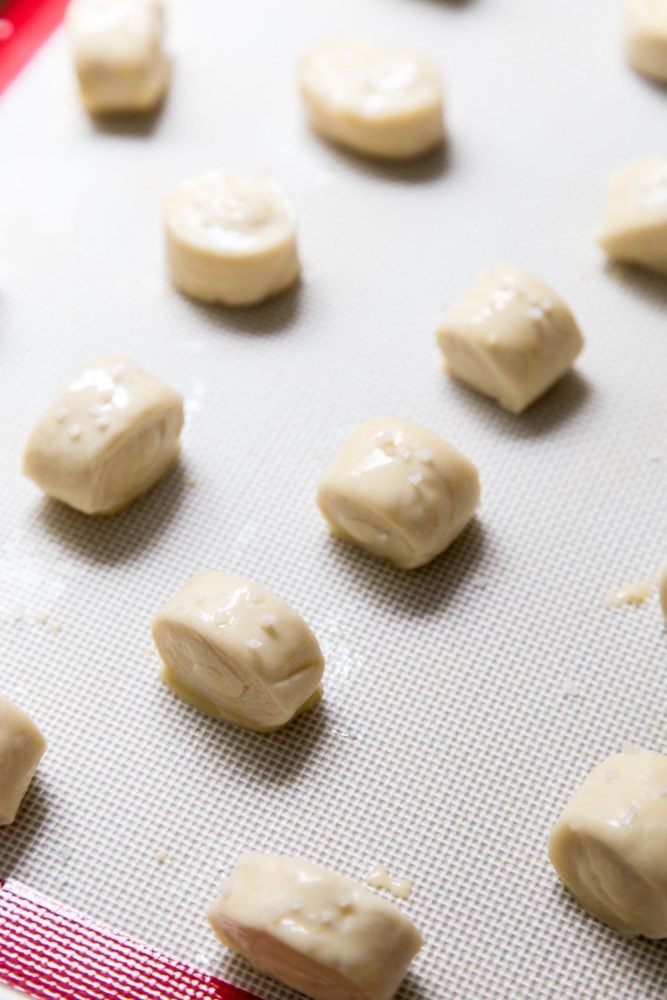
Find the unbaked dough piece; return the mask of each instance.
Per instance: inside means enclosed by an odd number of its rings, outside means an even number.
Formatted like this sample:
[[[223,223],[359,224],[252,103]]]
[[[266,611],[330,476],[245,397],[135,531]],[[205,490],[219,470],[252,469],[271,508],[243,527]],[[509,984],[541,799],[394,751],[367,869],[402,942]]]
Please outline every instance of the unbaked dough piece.
[[[469,523],[479,502],[480,489],[477,469],[470,461],[431,431],[404,420],[393,418],[378,418],[367,421],[354,430],[320,483],[317,500],[332,533],[406,569],[416,568],[430,561],[447,547]]]
[[[583,347],[583,339],[575,318],[562,298],[546,284],[526,271],[507,264],[500,264],[479,277],[475,283],[453,306],[443,318],[437,332],[437,339],[444,356],[446,369],[450,375],[483,394],[497,400],[503,408],[517,414],[522,412],[567,372]]]
[[[638,265],[667,276],[667,157],[656,157],[636,161],[615,172],[609,179],[606,202],[599,232],[599,242],[610,258],[619,262]]]
[[[296,715],[308,710],[320,700],[324,660],[315,636],[302,618],[282,600],[257,584],[241,577],[221,572],[202,572],[192,577],[161,609],[153,622],[153,635],[163,663],[162,680],[184,701],[205,713],[258,732],[270,731],[285,725]]]
[[[629,62],[635,70],[660,82],[667,82],[667,0],[626,0],[626,48]]]
[[[179,186],[166,202],[167,257],[173,282],[180,291],[199,300],[233,306],[246,306],[258,303],[287,289],[297,281],[300,271],[297,243],[295,211],[284,192],[273,180],[248,174],[218,171],[210,171]]]
[[[356,882],[303,859],[255,853],[249,853],[241,856],[221,893],[209,909],[209,920],[216,935],[230,948],[240,953],[259,970],[271,975],[314,1000],[391,1000],[423,941],[414,925],[394,906]]]
[[[660,572],[659,581],[659,594],[662,611],[666,622],[667,622],[667,564],[665,564]]]
[[[37,727],[25,713],[6,698],[0,696],[0,826],[9,824],[14,821],[46,747],[45,739]]]
[[[23,471],[49,495],[84,513],[108,515],[119,511],[163,477],[176,460],[179,452],[179,437],[183,422],[183,400],[174,390],[124,357],[112,356],[92,362],[62,392],[38,422],[29,438],[24,455]]]
[[[387,48],[366,37],[350,36],[324,41],[312,49],[301,59],[299,77],[301,93],[312,125],[316,131],[329,140],[363,154],[393,160],[409,159],[424,154],[442,143],[444,134],[442,82],[438,70],[421,56],[398,49]]]
[[[592,915],[627,936],[642,935],[651,938],[667,938],[667,885],[666,842],[667,820],[667,757],[654,751],[639,750],[614,755],[593,769],[566,807],[552,831],[549,846],[550,858],[561,879],[583,907]]]
[[[169,61],[163,50],[164,13],[162,0],[72,0],[68,8],[67,16],[81,96],[87,109],[94,114],[121,112],[145,112],[155,107],[162,99],[168,86],[170,73]]]

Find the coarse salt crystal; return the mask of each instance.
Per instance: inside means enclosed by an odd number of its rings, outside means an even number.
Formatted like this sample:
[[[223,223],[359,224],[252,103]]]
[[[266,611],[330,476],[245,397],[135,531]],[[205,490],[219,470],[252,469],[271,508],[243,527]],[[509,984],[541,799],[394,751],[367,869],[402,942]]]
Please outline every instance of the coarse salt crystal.
[[[377,433],[375,441],[381,446],[386,444],[393,443],[394,439],[394,432],[387,430]]]
[[[247,646],[252,649],[256,649],[260,648],[263,644],[261,641],[255,638],[251,638],[246,641]]]
[[[414,473],[408,477],[410,483],[416,486],[420,485],[423,480],[423,476],[419,473]]]
[[[261,616],[259,620],[260,625],[265,628],[269,628],[275,624],[277,620],[276,616],[273,614],[266,614]]]
[[[68,431],[69,438],[72,440],[76,440],[81,437],[82,429],[81,425],[77,423],[74,423],[69,426]]]
[[[427,463],[431,462],[434,456],[432,449],[422,449],[416,452],[416,457],[420,462]]]

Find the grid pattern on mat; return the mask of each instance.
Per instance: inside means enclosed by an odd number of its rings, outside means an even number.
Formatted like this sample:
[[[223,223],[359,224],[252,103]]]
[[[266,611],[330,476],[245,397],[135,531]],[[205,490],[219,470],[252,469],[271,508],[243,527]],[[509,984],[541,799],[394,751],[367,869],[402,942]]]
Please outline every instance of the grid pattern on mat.
[[[667,293],[658,279],[606,267],[592,239],[606,175],[629,158],[654,154],[664,131],[665,93],[634,76],[622,62],[619,12],[605,0],[437,2],[433,0],[250,0],[240,5],[174,0],[170,8],[174,87],[162,112],[144,124],[90,122],[77,106],[64,37],[57,34],[0,104],[0,396],[2,404],[0,503],[0,687],[33,714],[48,736],[50,747],[18,823],[0,833],[0,870],[157,947],[275,1000],[293,997],[218,948],[202,916],[220,878],[244,848],[300,853],[360,878],[379,860],[416,881],[406,908],[427,940],[400,994],[401,1000],[664,997],[667,981],[661,945],[623,941],[581,914],[560,889],[544,854],[548,831],[565,799],[591,766],[627,741],[665,749],[667,646],[655,597],[639,608],[607,608],[609,591],[655,572],[665,553]],[[257,737],[200,717],[161,689],[148,632],[153,611],[191,572],[204,568],[234,568],[280,593],[303,613],[321,639],[328,661],[324,705],[279,734]],[[21,446],[36,415],[61,383],[86,360],[111,351],[128,353],[183,391],[189,406],[182,464],[161,486],[113,521],[92,521],[43,500],[19,474]],[[318,476],[355,421],[385,413],[407,416],[436,430],[479,463],[484,495],[479,518],[444,558],[409,576],[329,540],[313,501]],[[200,307],[169,291],[164,276],[160,214],[163,197],[181,178],[218,164],[266,170],[282,181],[298,206],[305,273],[301,289],[266,307],[237,313]],[[430,52],[446,73],[452,142],[449,154],[410,167],[382,168],[328,148],[305,129],[293,82],[296,54],[325,34],[361,30]],[[480,269],[506,258],[543,276],[572,304],[588,340],[577,370],[519,420],[448,382],[439,368],[432,333],[440,312]]]

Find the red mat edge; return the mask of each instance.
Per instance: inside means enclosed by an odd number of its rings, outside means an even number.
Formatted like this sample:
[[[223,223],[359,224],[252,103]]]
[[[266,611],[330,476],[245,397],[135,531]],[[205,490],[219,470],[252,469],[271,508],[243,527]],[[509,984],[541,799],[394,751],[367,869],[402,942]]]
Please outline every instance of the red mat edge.
[[[10,0],[0,7],[0,94],[6,89],[63,19],[68,0]]]
[[[85,917],[68,907],[58,904],[18,881],[11,879],[0,884],[0,983],[23,991],[36,1000],[176,1000],[260,1000],[256,996],[222,981],[216,977],[137,942],[131,938]]]

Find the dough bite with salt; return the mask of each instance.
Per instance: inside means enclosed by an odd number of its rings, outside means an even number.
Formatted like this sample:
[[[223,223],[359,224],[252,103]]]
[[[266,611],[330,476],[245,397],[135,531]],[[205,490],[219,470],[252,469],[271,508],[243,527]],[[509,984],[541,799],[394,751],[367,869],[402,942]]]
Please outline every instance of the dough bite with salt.
[[[626,48],[628,59],[633,68],[644,75],[661,82],[667,82],[667,0],[626,0]]]
[[[183,424],[183,400],[177,392],[126,357],[111,356],[93,362],[80,372],[59,395],[38,422],[28,440],[24,455],[23,470],[47,494],[86,514],[109,515],[121,510],[165,475],[179,455],[179,437]]]
[[[399,909],[356,882],[304,859],[254,853],[241,855],[221,893],[209,909],[209,920],[215,933],[228,947],[242,955],[261,972],[267,973],[313,1000],[391,1000],[422,942],[418,931]]]
[[[593,916],[627,936],[667,937],[667,866],[665,862],[667,821],[667,757],[654,751],[641,750],[617,754],[595,767],[567,805],[554,828],[549,843],[550,858],[560,878],[582,906]]]
[[[461,533],[472,517],[481,497],[477,468],[453,447],[429,430],[404,420],[393,418],[378,418],[367,421],[354,430],[320,483],[317,501],[333,535],[359,546],[406,569],[416,568],[428,562],[444,550]]]
[[[364,36],[345,36],[322,42],[305,54],[300,62],[299,79],[302,96],[312,127],[325,138],[361,154],[392,160],[410,159],[428,152],[442,143],[445,134],[442,84],[439,72],[428,60],[417,54],[384,46]]]
[[[575,319],[565,302],[554,290],[532,274],[508,264],[500,264],[479,276],[475,283],[446,313],[437,331],[437,339],[449,374],[477,391],[498,401],[503,408],[518,415],[567,372],[583,347],[583,337]]]
[[[633,162],[615,172],[609,179],[606,199],[598,236],[600,244],[611,259],[623,263],[637,265],[667,276],[667,157],[654,157]]]
[[[167,200],[165,217],[168,263],[174,285],[185,294],[202,301],[233,306],[249,306],[283,292],[296,282],[300,273],[294,208],[283,191],[275,181],[264,177],[235,172],[210,171],[180,185]]]
[[[162,100],[169,83],[170,63],[163,49],[164,11],[162,0],[72,0],[68,7],[67,18],[80,90],[84,104],[91,113],[98,114],[118,112],[144,112],[152,109]]]
[[[39,729],[23,711],[7,699],[0,695],[0,826],[9,824],[14,821],[46,747],[45,739]]]
[[[153,622],[153,636],[162,660],[162,680],[184,701],[205,713],[258,732],[275,730],[320,701],[324,661],[315,636],[302,618],[281,599],[256,583],[232,574],[210,571],[196,574],[165,604]]]

